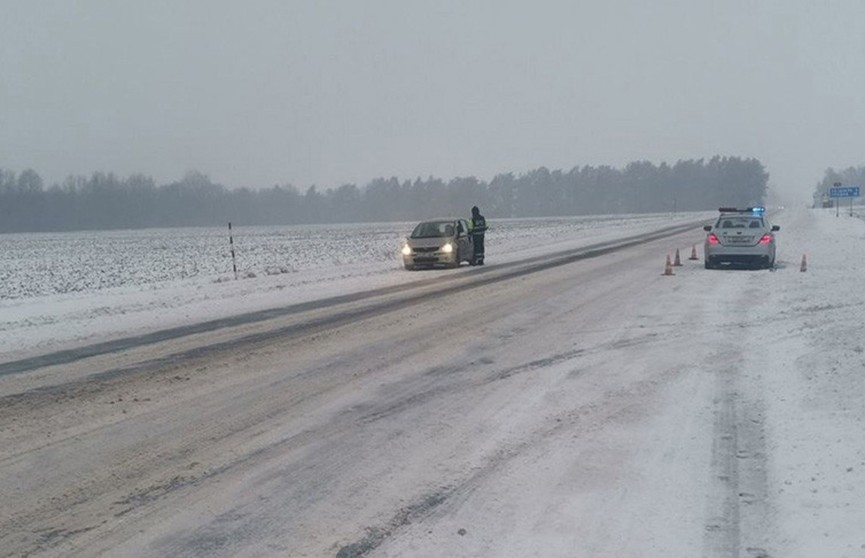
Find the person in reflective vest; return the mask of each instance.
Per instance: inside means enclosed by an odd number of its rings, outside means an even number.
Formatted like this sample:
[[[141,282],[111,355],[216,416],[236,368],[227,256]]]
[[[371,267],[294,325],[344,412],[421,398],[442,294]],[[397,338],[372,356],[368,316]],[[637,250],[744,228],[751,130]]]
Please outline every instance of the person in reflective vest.
[[[472,216],[469,222],[469,232],[472,238],[474,250],[473,264],[480,265],[484,265],[484,235],[487,229],[485,218],[481,215],[478,207],[475,206],[471,208]]]

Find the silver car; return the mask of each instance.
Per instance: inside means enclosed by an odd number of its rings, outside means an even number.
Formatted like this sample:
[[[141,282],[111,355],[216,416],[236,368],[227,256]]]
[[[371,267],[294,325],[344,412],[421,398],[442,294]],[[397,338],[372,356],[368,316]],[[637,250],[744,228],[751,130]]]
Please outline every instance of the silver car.
[[[726,265],[770,268],[774,267],[776,252],[776,241],[774,233],[781,228],[776,225],[770,225],[766,220],[764,207],[742,209],[732,208],[719,208],[720,214],[715,224],[705,226],[704,230],[708,232],[704,246],[705,269],[713,269]]]
[[[401,251],[404,265],[407,270],[414,270],[420,267],[444,266],[453,268],[458,267],[464,260],[474,265],[473,246],[468,230],[468,221],[459,218],[424,221],[418,224],[406,240]]]

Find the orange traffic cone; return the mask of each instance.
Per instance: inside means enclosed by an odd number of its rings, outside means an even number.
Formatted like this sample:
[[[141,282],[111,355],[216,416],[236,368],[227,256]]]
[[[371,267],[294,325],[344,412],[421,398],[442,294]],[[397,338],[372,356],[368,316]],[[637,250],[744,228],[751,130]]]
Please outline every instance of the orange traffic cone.
[[[806,272],[807,270],[807,261],[806,256],[807,255],[803,254],[800,267],[800,272]]]
[[[689,258],[689,260],[698,260],[698,258],[695,245],[692,245],[692,249],[691,254]]]
[[[669,253],[666,258],[665,269],[663,275],[666,276],[672,276],[674,275],[672,267],[671,259]]]
[[[676,249],[675,256],[673,264],[673,266],[682,266],[681,260],[680,257],[679,249]]]

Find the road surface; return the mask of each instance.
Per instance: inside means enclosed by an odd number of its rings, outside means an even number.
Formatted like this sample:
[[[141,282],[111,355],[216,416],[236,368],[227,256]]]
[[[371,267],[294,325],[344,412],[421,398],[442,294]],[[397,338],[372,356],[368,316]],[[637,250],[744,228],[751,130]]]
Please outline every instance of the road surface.
[[[777,272],[708,272],[686,256],[702,234],[694,228],[665,237],[590,254],[561,256],[556,262],[427,272],[430,278],[411,288],[378,292],[333,304],[306,307],[90,353],[30,364],[0,375],[0,556],[286,556],[290,557],[503,556],[640,557],[650,556],[767,557],[768,509],[765,360],[771,357],[756,338],[764,325],[744,318],[740,309],[771,295],[764,278],[799,271],[782,264]],[[664,276],[664,257],[679,248],[685,265]],[[707,290],[706,273],[725,275]]]

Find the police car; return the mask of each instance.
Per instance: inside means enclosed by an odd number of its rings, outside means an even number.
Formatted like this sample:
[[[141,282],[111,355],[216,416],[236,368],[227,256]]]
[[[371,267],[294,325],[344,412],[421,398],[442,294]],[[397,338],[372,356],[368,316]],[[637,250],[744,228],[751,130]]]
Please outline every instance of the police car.
[[[722,207],[719,211],[719,216],[714,225],[708,225],[703,228],[708,233],[704,245],[704,260],[706,269],[715,269],[724,266],[743,266],[761,268],[773,268],[775,263],[776,247],[775,232],[780,230],[780,226],[768,224],[764,207],[750,207],[745,209]]]

